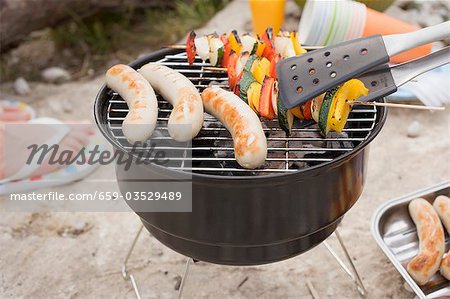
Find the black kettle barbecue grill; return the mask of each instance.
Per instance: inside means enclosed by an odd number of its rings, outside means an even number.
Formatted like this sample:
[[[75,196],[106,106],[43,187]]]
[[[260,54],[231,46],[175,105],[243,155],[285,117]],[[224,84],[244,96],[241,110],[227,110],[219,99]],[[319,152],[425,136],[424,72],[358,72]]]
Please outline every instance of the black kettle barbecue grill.
[[[135,191],[129,181],[138,174],[140,179],[158,178],[162,180],[176,176],[192,179],[192,213],[166,213],[136,212],[147,230],[162,243],[180,253],[198,260],[227,265],[252,265],[269,263],[289,258],[313,248],[333,233],[344,215],[356,202],[362,191],[366,176],[369,144],[381,130],[386,119],[385,107],[354,106],[343,134],[337,134],[327,138],[321,137],[317,125],[293,129],[292,135],[288,138],[275,121],[265,122],[265,131],[268,142],[268,156],[265,165],[259,169],[249,170],[241,168],[234,159],[232,139],[228,131],[212,116],[205,116],[205,124],[199,135],[192,142],[191,166],[187,168],[175,165],[165,167],[154,164],[133,164],[130,170],[126,171],[120,166],[116,167],[117,180],[122,193]],[[116,150],[132,157],[131,146],[122,134],[121,124],[128,110],[127,105],[121,97],[104,86],[98,94],[95,104],[95,117],[101,131]],[[189,78],[201,91],[211,83],[227,88],[227,78],[225,73],[205,69],[206,64],[197,59],[192,66],[188,65],[185,53],[179,50],[166,49],[145,56],[129,64],[137,69],[149,62],[158,62],[178,70]],[[159,120],[163,125],[167,121],[171,106],[158,96]],[[169,138],[169,134],[152,138]]]

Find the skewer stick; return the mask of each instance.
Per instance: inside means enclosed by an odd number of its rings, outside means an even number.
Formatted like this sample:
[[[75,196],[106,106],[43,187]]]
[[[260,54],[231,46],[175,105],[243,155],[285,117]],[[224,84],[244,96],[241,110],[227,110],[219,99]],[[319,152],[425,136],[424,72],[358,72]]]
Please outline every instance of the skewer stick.
[[[389,103],[371,102],[367,102],[355,101],[348,104],[354,105],[353,104],[372,106],[379,106],[383,107],[400,108],[412,109],[421,110],[441,110],[439,111],[445,110],[445,107],[437,107],[427,106],[417,105],[405,104]]]
[[[176,44],[172,45],[168,45],[164,46],[165,48],[178,49],[186,49],[186,45],[180,44]],[[314,50],[324,48],[324,46],[310,46],[302,45],[302,48],[306,50]]]
[[[219,67],[215,67],[205,66],[203,69],[207,71],[216,71],[227,72],[227,68]]]
[[[164,46],[164,48],[177,49],[186,49],[186,45],[178,44],[174,44],[176,45],[168,45]]]

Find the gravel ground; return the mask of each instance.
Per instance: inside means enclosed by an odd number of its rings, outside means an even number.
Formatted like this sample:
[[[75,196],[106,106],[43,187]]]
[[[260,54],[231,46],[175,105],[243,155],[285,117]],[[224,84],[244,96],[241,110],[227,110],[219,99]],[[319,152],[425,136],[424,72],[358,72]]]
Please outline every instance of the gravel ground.
[[[1,212],[0,217],[0,245],[2,252],[0,259],[0,298],[134,298],[130,283],[121,278],[121,263],[140,224],[136,215],[128,212],[116,213],[13,213]],[[412,298],[411,294],[404,290],[402,279],[377,246],[370,233],[370,218],[377,207],[387,200],[450,179],[450,170],[448,160],[450,117],[450,109],[437,113],[391,109],[384,129],[372,144],[365,189],[360,199],[343,221],[340,231],[368,291],[368,298]],[[322,245],[298,257],[274,264],[254,267],[230,267],[199,263],[192,267],[185,289],[185,298],[312,298],[305,283],[310,282],[322,298],[359,298],[352,283]],[[184,267],[185,258],[162,245],[146,232],[141,237],[130,261],[131,269],[140,286],[142,298],[172,298]],[[32,96],[18,97],[14,95],[10,84],[1,84],[1,98],[14,97],[31,104],[42,115],[68,120],[91,118],[93,100],[104,79],[100,77],[93,80],[54,85],[31,83]],[[203,32],[222,31],[249,27],[249,15],[244,1],[234,1],[205,27]],[[407,138],[408,125],[414,121],[419,121],[423,128],[417,138]],[[86,179],[111,178],[112,168],[103,168]],[[78,182],[69,187],[75,191],[90,191],[85,182]],[[291,23],[299,13],[297,8],[289,3],[288,7]],[[333,235],[329,241],[334,248],[338,248]],[[54,191],[65,191],[68,187],[59,187]]]

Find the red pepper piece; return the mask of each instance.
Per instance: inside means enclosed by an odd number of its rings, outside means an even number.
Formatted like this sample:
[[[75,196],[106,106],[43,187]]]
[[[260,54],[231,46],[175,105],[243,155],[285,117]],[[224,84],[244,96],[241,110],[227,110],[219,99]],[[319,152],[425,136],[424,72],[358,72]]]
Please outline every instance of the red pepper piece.
[[[194,40],[195,40],[196,35],[194,31],[191,31],[189,35],[188,36],[186,43],[186,50],[188,62],[191,66],[193,64],[195,59],[196,53],[196,48]]]
[[[274,91],[274,85],[275,79],[270,77],[266,76],[263,82],[261,92],[259,104],[259,112],[261,116],[267,119],[271,119],[275,118],[275,113],[273,109],[272,102],[272,98],[273,96],[277,96]]]

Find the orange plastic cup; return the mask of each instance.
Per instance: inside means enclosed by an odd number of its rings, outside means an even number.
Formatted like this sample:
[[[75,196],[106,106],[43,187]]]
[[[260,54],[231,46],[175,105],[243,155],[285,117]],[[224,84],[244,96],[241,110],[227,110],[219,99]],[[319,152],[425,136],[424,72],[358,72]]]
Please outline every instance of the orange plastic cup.
[[[363,33],[363,37],[370,36],[376,34],[386,35],[404,33],[415,31],[421,29],[414,25],[405,22],[374,10],[367,8],[366,14],[366,18],[365,27]],[[399,54],[391,58],[391,62],[400,63],[412,60],[431,53],[432,48],[432,44],[428,44],[421,46]]]
[[[284,21],[285,7],[286,0],[250,0],[250,6],[252,15],[253,27],[253,31],[261,36],[268,27],[272,27],[275,35],[277,34],[282,26]]]

